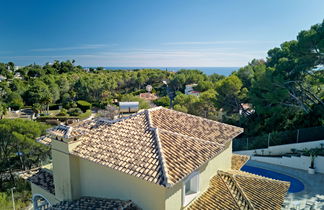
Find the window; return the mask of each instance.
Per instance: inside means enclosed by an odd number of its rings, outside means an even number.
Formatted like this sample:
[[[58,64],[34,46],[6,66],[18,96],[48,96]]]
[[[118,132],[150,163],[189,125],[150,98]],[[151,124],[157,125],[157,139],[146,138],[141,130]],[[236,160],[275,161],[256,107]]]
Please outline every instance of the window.
[[[183,190],[183,206],[185,206],[191,202],[197,195],[199,191],[199,174],[197,173],[192,173],[187,179],[184,183]]]

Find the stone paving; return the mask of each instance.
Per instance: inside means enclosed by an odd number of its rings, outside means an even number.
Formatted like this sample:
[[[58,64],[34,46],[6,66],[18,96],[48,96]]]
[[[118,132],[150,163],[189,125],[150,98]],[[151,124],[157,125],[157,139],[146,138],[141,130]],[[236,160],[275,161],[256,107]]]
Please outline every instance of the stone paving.
[[[265,169],[288,175],[295,178],[299,180],[304,184],[305,188],[303,191],[296,193],[288,193],[283,204],[287,205],[282,209],[307,209],[324,210],[324,174],[319,174],[319,173],[312,175],[308,174],[307,171],[276,165],[265,163],[260,162],[252,160],[249,160],[246,165],[257,167]]]

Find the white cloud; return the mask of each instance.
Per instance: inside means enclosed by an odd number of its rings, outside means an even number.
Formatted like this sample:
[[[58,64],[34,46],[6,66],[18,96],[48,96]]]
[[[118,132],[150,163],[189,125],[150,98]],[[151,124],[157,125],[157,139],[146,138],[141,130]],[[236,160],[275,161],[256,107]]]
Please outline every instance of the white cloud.
[[[129,67],[133,66],[148,67],[166,67],[170,66],[185,67],[211,67],[220,66],[224,67],[243,66],[245,65],[254,58],[264,58],[266,54],[266,51],[259,51],[220,49],[208,49],[172,50],[150,49],[131,49],[133,50],[107,51],[96,52],[85,54],[79,54],[61,55],[57,54],[53,55],[45,55],[13,56],[0,56],[0,59],[11,60],[15,62],[27,62],[31,63],[34,61],[41,64],[49,61],[73,59],[79,64],[85,66],[112,66]]]
[[[98,49],[107,47],[111,46],[115,46],[115,43],[114,45],[96,44],[87,44],[89,45],[72,46],[68,47],[54,48],[46,48],[32,49],[29,51],[36,52],[46,52],[63,51],[80,50]]]
[[[166,45],[211,45],[228,44],[256,44],[273,43],[278,43],[275,41],[265,41],[247,40],[231,40],[227,41],[197,41],[179,42],[166,42],[161,44]]]

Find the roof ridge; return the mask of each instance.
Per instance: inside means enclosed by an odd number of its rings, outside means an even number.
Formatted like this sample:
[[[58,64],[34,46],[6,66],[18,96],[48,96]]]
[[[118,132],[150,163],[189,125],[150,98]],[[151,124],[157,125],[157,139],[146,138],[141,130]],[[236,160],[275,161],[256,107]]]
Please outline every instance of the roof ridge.
[[[148,127],[150,128],[154,127],[152,125],[152,121],[150,113],[150,110],[149,109],[144,111],[146,115],[148,123]]]
[[[172,185],[169,183],[169,179],[167,166],[163,151],[161,142],[159,136],[159,132],[158,128],[153,127],[152,121],[150,113],[150,109],[148,109],[143,112],[145,113],[148,123],[148,127],[154,134],[155,138],[155,142],[157,146],[157,150],[159,159],[161,165],[163,177],[163,184],[167,187]]]
[[[161,129],[158,129],[164,132],[167,132],[175,135],[184,137],[189,138],[195,140],[201,141],[206,143],[215,145],[220,146],[226,146],[223,144],[221,144],[217,142],[214,142],[207,140],[195,137],[189,136],[184,134],[173,132],[169,130],[159,128]]]
[[[233,174],[234,177],[238,176],[250,178],[263,179],[263,180],[274,181],[278,182],[287,183],[287,181],[285,181],[274,179],[267,177],[251,173],[245,171],[237,170],[229,170],[232,171],[239,171],[244,173],[240,174]]]
[[[160,128],[158,129],[165,132],[173,133],[172,134],[184,137],[189,138],[196,140],[197,140],[212,144],[219,146],[224,146],[224,144],[221,144],[217,142],[213,142],[208,140],[202,139],[196,137],[190,136],[184,134],[173,132],[172,131]],[[145,110],[148,112],[146,112],[148,119],[149,127],[152,128],[156,128],[158,127],[154,127],[152,118],[151,117],[150,112],[155,110],[162,109],[167,109],[161,106],[158,107],[156,107],[149,109]],[[167,110],[169,110],[168,108]]]
[[[71,126],[66,126],[67,128],[66,135],[65,133],[64,138],[69,138],[73,129],[73,127]]]
[[[241,208],[237,201],[236,200],[235,196],[234,195],[226,183],[224,179],[220,176],[219,176],[221,181],[222,181],[229,192],[229,193],[233,199],[235,204],[236,204],[239,209]]]
[[[195,118],[196,118],[210,122],[211,122],[224,125],[230,127],[236,128],[242,130],[244,129],[242,128],[228,124],[220,122],[206,118],[199,116],[194,115],[182,112],[171,109],[163,108],[165,107],[159,107],[162,109],[169,110],[175,112],[180,113],[191,116]]]
[[[99,121],[111,124],[114,124],[119,122],[124,121],[128,119],[130,119],[144,113],[145,115],[145,109],[144,111],[138,112],[125,117],[122,117],[112,120],[102,117],[97,119],[94,119],[94,121]]]
[[[157,148],[157,150],[159,154],[158,156],[162,167],[163,179],[164,185],[167,187],[171,186],[171,183],[169,183],[169,178],[167,166],[165,156],[164,158],[164,153],[163,151],[161,142],[159,136],[159,132],[158,128],[155,128],[151,127],[150,130],[154,131],[155,137]]]
[[[246,209],[246,207],[249,209],[255,209],[251,202],[245,194],[242,188],[240,187],[235,178],[235,175],[222,171],[217,172],[220,174],[221,179],[222,179],[232,195],[240,209]],[[231,189],[229,184],[226,181],[224,177],[221,176],[225,176],[231,180],[233,184],[232,186],[235,188],[240,195],[238,196],[242,197],[242,202],[240,201],[236,193],[236,196],[234,190],[235,189]]]

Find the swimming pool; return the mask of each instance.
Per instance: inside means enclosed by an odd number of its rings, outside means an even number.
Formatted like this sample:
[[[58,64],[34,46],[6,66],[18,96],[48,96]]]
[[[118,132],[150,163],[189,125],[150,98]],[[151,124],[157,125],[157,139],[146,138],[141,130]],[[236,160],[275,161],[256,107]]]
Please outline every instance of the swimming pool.
[[[272,171],[260,168],[249,166],[243,166],[241,170],[247,172],[266,177],[279,180],[286,181],[290,182],[290,187],[288,190],[288,192],[293,193],[299,192],[303,190],[304,190],[304,184],[300,181],[297,179],[284,174],[279,173]]]

